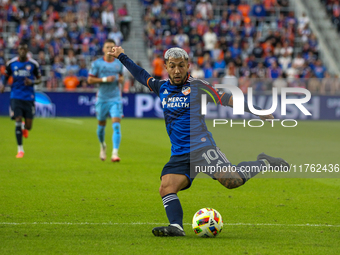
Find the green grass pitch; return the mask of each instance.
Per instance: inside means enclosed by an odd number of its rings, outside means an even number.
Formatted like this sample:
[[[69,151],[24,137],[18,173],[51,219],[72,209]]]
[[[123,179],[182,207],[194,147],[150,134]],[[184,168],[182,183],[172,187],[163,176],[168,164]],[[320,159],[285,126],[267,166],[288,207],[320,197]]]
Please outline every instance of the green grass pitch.
[[[29,138],[24,140],[25,155],[24,159],[16,159],[16,145],[13,122],[7,117],[0,117],[0,254],[196,254],[340,254],[340,178],[254,178],[241,187],[230,191],[212,179],[197,178],[190,189],[179,193],[184,212],[184,226],[187,236],[183,238],[164,238],[154,237],[151,232],[152,228],[168,222],[158,193],[160,172],[170,156],[170,145],[163,120],[149,119],[122,119],[121,163],[110,163],[111,150],[107,152],[108,158],[105,162],[99,161],[99,145],[96,135],[97,121],[93,118],[75,118],[35,119]],[[244,160],[255,160],[258,153],[263,151],[271,155],[283,157],[293,164],[340,164],[339,138],[340,122],[302,121],[294,128],[284,128],[279,126],[272,128],[268,125],[262,128],[219,126],[214,131],[216,141],[229,160],[236,164]],[[221,213],[225,225],[221,234],[215,238],[197,238],[191,228],[192,215],[201,207],[213,207]],[[106,141],[109,149],[112,145],[112,129],[109,124],[106,129]],[[213,123],[209,122],[210,130]]]

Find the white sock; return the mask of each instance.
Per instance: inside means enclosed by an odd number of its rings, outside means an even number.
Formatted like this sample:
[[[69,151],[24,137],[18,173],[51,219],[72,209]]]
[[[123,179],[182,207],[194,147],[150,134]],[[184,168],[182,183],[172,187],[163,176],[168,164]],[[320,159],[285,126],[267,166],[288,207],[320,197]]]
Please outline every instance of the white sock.
[[[101,143],[100,144],[101,148],[104,148],[102,149],[106,148],[106,146],[105,142]]]
[[[18,152],[21,152],[19,151],[24,152],[23,145],[18,145]]]
[[[25,128],[25,122],[22,122],[22,130],[26,129]]]
[[[113,149],[113,153],[112,154],[116,156],[118,156],[118,149]]]

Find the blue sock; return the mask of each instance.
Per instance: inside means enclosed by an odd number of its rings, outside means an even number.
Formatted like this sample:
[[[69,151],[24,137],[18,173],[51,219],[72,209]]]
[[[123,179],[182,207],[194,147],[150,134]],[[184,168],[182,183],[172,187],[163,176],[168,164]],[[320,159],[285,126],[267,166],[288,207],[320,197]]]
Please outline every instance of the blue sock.
[[[243,179],[244,183],[248,180],[253,177],[259,173],[263,170],[262,167],[266,166],[265,162],[261,160],[257,161],[240,162],[236,167],[236,169],[242,179]]]
[[[97,130],[97,135],[100,142],[101,143],[103,143],[105,140],[105,126],[98,125]]]
[[[178,197],[177,194],[173,193],[170,193],[162,197],[164,207],[166,211],[167,216],[170,223],[171,224],[177,224],[181,226],[183,229],[183,211]]]
[[[119,149],[121,138],[121,136],[120,123],[116,122],[112,124],[113,132],[114,130],[112,138],[113,144],[113,148],[115,149]]]

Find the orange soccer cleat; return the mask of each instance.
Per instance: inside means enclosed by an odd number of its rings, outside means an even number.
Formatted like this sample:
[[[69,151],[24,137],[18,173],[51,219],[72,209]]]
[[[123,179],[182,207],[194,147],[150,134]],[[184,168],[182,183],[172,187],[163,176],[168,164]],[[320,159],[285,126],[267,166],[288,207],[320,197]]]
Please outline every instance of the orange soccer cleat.
[[[22,134],[24,138],[28,138],[29,133],[27,129],[25,129],[25,124],[26,123],[22,122]]]
[[[19,151],[16,156],[16,158],[23,158],[24,156],[24,152],[23,151]]]
[[[27,129],[23,129],[22,132],[22,134],[24,138],[28,138],[29,132]]]
[[[120,158],[117,156],[112,156],[111,161],[114,162],[120,162]]]

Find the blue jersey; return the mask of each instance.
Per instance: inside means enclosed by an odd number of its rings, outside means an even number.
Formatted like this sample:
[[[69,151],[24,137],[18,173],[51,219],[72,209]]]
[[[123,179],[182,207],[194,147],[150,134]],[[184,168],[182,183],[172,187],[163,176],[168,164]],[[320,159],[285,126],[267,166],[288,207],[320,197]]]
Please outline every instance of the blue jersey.
[[[152,77],[143,69],[136,64],[124,54],[120,54],[118,59],[122,62],[137,80],[144,85],[149,87],[150,90],[155,92],[160,98],[165,120],[166,127],[172,146],[171,151],[171,155],[182,155],[206,146],[216,146],[215,142],[205,123],[205,116],[201,114],[201,94],[207,94],[207,102],[211,102],[216,101],[224,105],[228,104],[231,95],[218,91],[213,88],[207,82],[196,79],[188,75],[186,82],[180,86],[171,85],[170,80],[158,80]]]
[[[99,90],[97,96],[99,101],[103,102],[114,101],[121,101],[121,95],[118,82],[119,74],[122,74],[123,66],[119,60],[115,59],[114,61],[110,62],[105,61],[103,57],[92,62],[90,71],[89,72],[89,76],[92,76],[100,78],[111,76],[115,76],[115,80],[112,82],[100,83]]]
[[[11,76],[13,77],[13,83],[11,87],[11,93],[10,98],[30,101],[34,101],[35,99],[34,89],[34,85],[26,86],[25,83],[25,78],[32,80],[36,78],[39,79],[41,75],[39,66],[38,62],[34,60],[29,58],[24,62],[20,62],[18,57],[16,57],[7,62],[6,67],[6,71],[5,75],[8,77]]]

